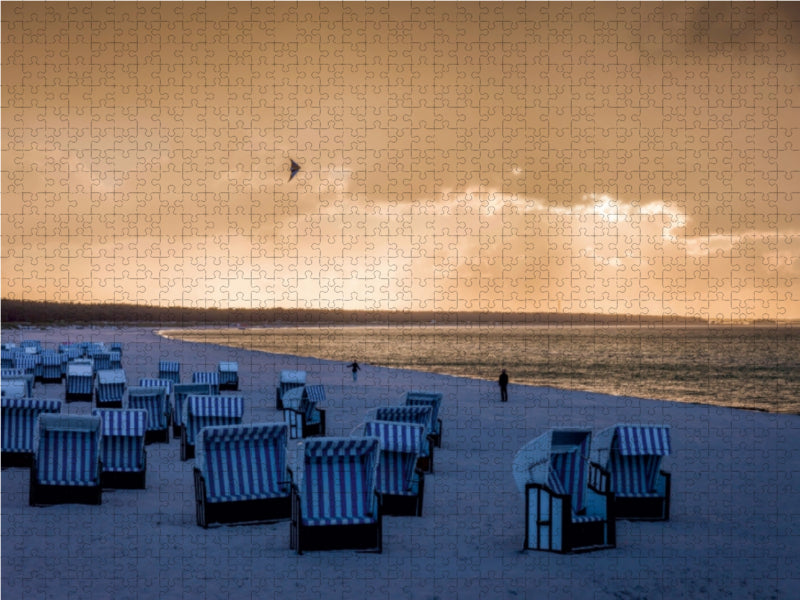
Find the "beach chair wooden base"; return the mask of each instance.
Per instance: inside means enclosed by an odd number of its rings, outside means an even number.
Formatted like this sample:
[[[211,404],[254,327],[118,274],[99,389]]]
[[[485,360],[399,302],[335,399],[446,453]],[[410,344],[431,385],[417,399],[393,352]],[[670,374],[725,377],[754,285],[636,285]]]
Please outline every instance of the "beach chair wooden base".
[[[384,515],[391,516],[422,516],[423,494],[421,488],[420,493],[414,496],[387,494],[382,495],[383,506],[382,511]]]
[[[64,379],[63,375],[58,376],[44,376],[40,379],[41,383],[49,384],[56,383],[63,383]]]
[[[65,403],[78,402],[87,402],[91,403],[93,399],[93,393],[86,394],[82,393],[73,393],[65,392]]]
[[[182,425],[180,439],[181,437],[180,456],[181,461],[186,461],[195,458],[195,448],[194,444],[189,444],[187,438],[187,434],[185,426]]]
[[[291,499],[292,517],[290,529],[290,548],[301,554],[305,551],[349,549],[382,553],[382,497],[376,493],[379,499],[378,506],[378,515],[375,523],[368,524],[352,525],[302,526],[302,515],[299,496],[294,486]]]
[[[276,388],[276,404],[275,406],[276,410],[282,411],[283,409],[283,405],[281,395],[280,387]]]
[[[28,468],[32,465],[33,459],[33,452],[19,452],[3,451],[1,460],[3,469],[13,467],[19,467]]]
[[[434,447],[441,448],[441,444],[443,429],[442,422],[441,418],[437,420],[438,426],[437,431],[438,433],[433,434]]]
[[[667,498],[661,497],[623,497],[617,496],[615,499],[615,508],[616,518],[631,521],[665,521],[669,519],[669,502]]]
[[[432,435],[428,435],[427,444],[428,442],[428,456],[419,456],[416,467],[420,471],[429,474],[433,474],[434,468],[434,440]]]
[[[239,390],[239,386],[238,381],[237,382],[221,383],[220,382],[219,389],[221,391],[226,390],[233,391],[237,391]]]
[[[34,460],[30,470],[29,501],[29,506],[36,506],[71,503],[97,505],[102,504],[102,485],[91,486],[43,485],[38,482],[35,476],[36,468]]]
[[[170,434],[169,427],[165,427],[167,428],[156,430],[148,430],[145,434],[145,444],[160,443],[169,443],[170,438]]]
[[[229,524],[234,523],[266,523],[275,522],[291,518],[291,500],[290,496],[241,501],[212,503],[207,501],[205,481],[198,468],[194,468],[196,512],[196,521],[198,526],[205,528],[211,523]]]
[[[146,489],[146,468],[145,470],[134,472],[112,472],[106,471],[101,474],[101,484],[103,488],[112,489]]]
[[[101,409],[122,409],[122,401],[115,401],[101,402],[95,399],[95,404],[96,408]]]

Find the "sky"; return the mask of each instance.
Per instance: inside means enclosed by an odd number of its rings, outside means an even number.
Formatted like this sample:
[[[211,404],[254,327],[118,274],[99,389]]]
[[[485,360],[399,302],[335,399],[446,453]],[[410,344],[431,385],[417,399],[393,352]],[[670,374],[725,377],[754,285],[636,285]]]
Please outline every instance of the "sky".
[[[800,318],[800,8],[797,3],[209,3],[2,3],[2,298],[205,307],[574,312],[696,316],[724,321]],[[290,160],[302,167],[290,181]]]

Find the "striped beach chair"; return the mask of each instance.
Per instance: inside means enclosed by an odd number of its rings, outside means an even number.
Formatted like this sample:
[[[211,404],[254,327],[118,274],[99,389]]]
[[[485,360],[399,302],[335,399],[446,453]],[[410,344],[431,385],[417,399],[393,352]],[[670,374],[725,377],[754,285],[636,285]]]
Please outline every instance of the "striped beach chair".
[[[13,364],[14,368],[21,369],[35,378],[36,374],[36,368],[39,361],[39,356],[21,353],[17,353],[14,358]]]
[[[220,391],[220,377],[218,372],[214,371],[208,372],[192,372],[192,383],[202,383],[210,385],[211,395],[218,395]]]
[[[169,423],[170,409],[167,399],[166,388],[160,387],[130,386],[128,390],[125,407],[129,409],[144,409],[147,413],[147,421],[145,439],[146,444],[157,442],[169,443]]]
[[[120,342],[113,342],[109,345],[109,349],[111,352],[115,352],[119,354],[120,361],[123,353],[123,344]]]
[[[243,415],[244,403],[243,398],[239,396],[202,395],[198,396],[190,395],[185,400],[183,408],[183,415],[181,433],[181,449],[180,454],[182,462],[195,457],[195,446],[197,435],[202,428],[212,426],[237,425],[241,424]]]
[[[284,419],[288,426],[290,439],[295,439],[313,436],[324,436],[326,431],[325,409],[319,408],[319,404],[325,401],[324,385],[315,385],[292,388],[283,394]]]
[[[276,389],[276,410],[283,410],[283,404],[282,399],[284,393],[291,389],[305,386],[306,380],[306,372],[302,371],[282,370],[280,373],[279,384]]]
[[[287,466],[287,426],[278,422],[246,425],[212,426],[201,429],[196,438],[196,455],[194,472],[197,525],[205,528],[210,523],[287,520],[291,515],[291,491],[292,475]]]
[[[167,379],[155,378],[140,378],[138,385],[144,387],[159,387],[164,388],[168,397],[169,397],[172,392],[174,384],[171,380]]]
[[[52,351],[45,351],[40,354],[40,360],[42,367],[42,373],[41,378],[42,382],[61,382],[63,375],[62,366],[63,358],[62,354],[51,350]]]
[[[235,391],[239,389],[239,371],[238,362],[234,361],[221,361],[218,366],[219,384],[221,390],[233,390]]]
[[[95,403],[98,408],[122,408],[123,399],[126,390],[127,382],[125,371],[121,369],[115,369],[111,370],[99,370],[97,373],[97,382]]]
[[[379,439],[372,437],[350,438],[316,438],[303,441],[303,461],[298,482],[292,489],[292,515],[290,545],[299,554],[306,550],[337,549],[346,548],[382,551],[382,514],[379,496],[375,488],[379,448]]]
[[[172,409],[173,429],[173,437],[178,438],[181,436],[181,430],[183,422],[183,409],[186,398],[190,395],[211,395],[211,388],[209,384],[204,384],[191,383],[183,384],[177,383],[173,385],[173,405]]]
[[[2,430],[2,467],[14,466],[29,467],[32,463],[34,448],[34,435],[39,415],[43,413],[61,413],[61,402],[57,400],[47,400],[24,398],[8,398],[2,397],[2,413],[0,417],[0,426]]]
[[[109,351],[109,369],[122,369],[122,353],[115,351]]]
[[[432,474],[434,469],[434,449],[432,425],[433,406],[428,405],[424,406],[402,406],[380,407],[371,411],[367,420],[387,421],[412,423],[422,425],[425,429],[425,437],[418,461],[417,467],[424,472]]]
[[[607,490],[598,491],[588,487],[588,472],[591,431],[579,429],[555,429],[547,432],[525,445],[516,455],[511,469],[518,488],[525,498],[526,521],[524,549],[544,550],[564,553],[616,547],[616,534],[612,493]]]
[[[66,385],[65,398],[66,402],[77,401],[87,401],[91,402],[94,391],[94,372],[93,361],[90,359],[77,359],[67,364]]]
[[[101,469],[101,418],[94,416],[84,416],[44,413],[39,415],[34,437],[34,457],[30,472],[29,504],[33,506],[43,504],[68,503],[102,504]]]
[[[2,397],[29,398],[33,396],[34,382],[34,375],[25,372],[23,369],[2,369],[0,372],[0,394]]]
[[[111,362],[111,352],[104,348],[100,350],[97,349],[89,355],[93,359],[95,371],[112,369]]]
[[[671,453],[670,429],[668,425],[618,424],[598,433],[594,439],[590,476],[590,486],[601,489],[609,488],[615,495],[615,517],[631,520],[668,520],[671,486],[671,475],[661,469],[663,457]]]
[[[145,439],[147,419],[147,411],[138,409],[94,409],[92,414],[102,419],[102,450],[101,454],[102,464],[101,481],[104,488],[123,488],[146,489],[146,462]]]
[[[159,361],[159,366],[158,379],[168,379],[174,383],[180,383],[180,363],[175,361]]]
[[[441,447],[442,429],[442,421],[439,415],[443,394],[438,392],[420,391],[411,391],[406,393],[405,404],[412,406],[431,406],[433,410],[431,415],[433,440],[436,447]]]
[[[376,488],[381,496],[384,515],[402,515],[421,516],[424,492],[424,473],[416,467],[417,461],[424,442],[424,426],[417,424],[380,421],[369,421],[364,424],[363,435],[367,437],[377,437],[380,441],[380,454],[377,472]]]

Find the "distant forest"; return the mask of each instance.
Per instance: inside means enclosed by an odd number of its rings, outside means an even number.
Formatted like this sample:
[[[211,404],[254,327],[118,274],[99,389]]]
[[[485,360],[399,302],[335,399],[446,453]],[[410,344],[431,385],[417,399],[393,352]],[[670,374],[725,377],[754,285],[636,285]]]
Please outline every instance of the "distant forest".
[[[397,311],[369,311],[273,308],[257,309],[235,309],[167,307],[127,304],[74,304],[4,299],[0,301],[0,316],[4,325],[108,324],[115,325],[142,324],[162,326],[259,326],[301,324],[424,324],[433,322],[440,324],[476,323],[586,325],[657,325],[706,325],[708,321],[700,318],[671,316],[624,315],[610,315],[583,313],[521,313],[475,312]]]

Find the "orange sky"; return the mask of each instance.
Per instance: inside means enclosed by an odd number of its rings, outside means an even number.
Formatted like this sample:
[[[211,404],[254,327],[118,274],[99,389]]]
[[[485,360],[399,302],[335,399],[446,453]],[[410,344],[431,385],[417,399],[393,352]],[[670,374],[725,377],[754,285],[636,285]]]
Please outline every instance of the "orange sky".
[[[2,297],[38,300],[236,307],[608,312],[694,315],[717,319],[800,318],[800,3],[673,4],[399,3],[386,4],[2,3]],[[303,167],[289,182],[290,157]]]

